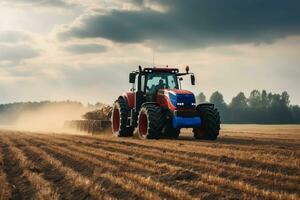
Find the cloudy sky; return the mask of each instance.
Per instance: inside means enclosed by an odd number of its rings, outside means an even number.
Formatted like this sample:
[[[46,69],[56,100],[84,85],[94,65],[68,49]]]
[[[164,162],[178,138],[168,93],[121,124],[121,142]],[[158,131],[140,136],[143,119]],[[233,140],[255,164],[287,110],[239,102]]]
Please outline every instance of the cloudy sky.
[[[252,89],[266,89],[273,92],[288,91],[291,96],[291,103],[300,105],[300,1],[296,0],[144,0],[0,0],[0,103],[5,103],[18,101],[61,100],[70,99],[94,103],[98,101],[110,103],[121,93],[129,88],[128,73],[139,65],[146,66],[153,66],[153,56],[155,66],[172,66],[184,69],[187,64],[196,75],[198,86],[191,87],[186,83],[187,88],[197,93],[201,91],[208,95],[217,90],[222,92],[227,102],[240,91],[244,91],[248,95]]]

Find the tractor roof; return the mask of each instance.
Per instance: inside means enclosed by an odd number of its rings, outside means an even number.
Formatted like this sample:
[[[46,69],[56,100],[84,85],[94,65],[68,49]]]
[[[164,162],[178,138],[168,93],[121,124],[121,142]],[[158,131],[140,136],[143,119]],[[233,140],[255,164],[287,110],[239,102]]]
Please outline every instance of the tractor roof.
[[[154,67],[152,68],[145,68],[144,67],[143,72],[147,72],[145,73],[150,72],[150,73],[153,72],[168,72],[173,73],[177,73],[180,71],[176,68],[170,68],[166,67],[162,68]]]

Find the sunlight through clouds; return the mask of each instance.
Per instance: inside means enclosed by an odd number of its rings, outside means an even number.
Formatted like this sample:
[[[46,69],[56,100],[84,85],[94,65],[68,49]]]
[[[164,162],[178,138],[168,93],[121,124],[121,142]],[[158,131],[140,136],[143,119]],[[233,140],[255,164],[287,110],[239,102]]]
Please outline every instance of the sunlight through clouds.
[[[223,6],[215,1],[188,1],[184,4],[178,0],[170,1],[150,0],[88,0],[52,1],[0,0],[0,74],[0,91],[9,88],[10,94],[0,100],[0,103],[14,101],[53,99],[72,99],[87,102],[103,101],[110,104],[120,92],[127,90],[129,86],[127,78],[130,71],[136,69],[138,65],[147,66],[153,66],[153,55],[155,59],[155,66],[174,66],[183,69],[188,64],[197,77],[197,86],[191,87],[186,83],[186,87],[196,93],[203,91],[208,95],[217,90],[222,91],[227,102],[239,91],[249,92],[253,89],[266,89],[270,91],[279,92],[286,90],[290,93],[292,103],[300,103],[300,95],[297,88],[299,84],[300,30],[299,26],[300,16],[295,1],[276,2],[269,6],[267,1],[248,2],[248,10],[243,13],[232,12],[231,7]],[[241,5],[240,1],[233,0],[231,5],[237,8]],[[19,91],[30,90],[29,94]],[[211,8],[215,12],[205,12]],[[42,93],[46,87],[48,94]],[[261,10],[255,9],[261,5]],[[281,13],[277,12],[280,7]]]

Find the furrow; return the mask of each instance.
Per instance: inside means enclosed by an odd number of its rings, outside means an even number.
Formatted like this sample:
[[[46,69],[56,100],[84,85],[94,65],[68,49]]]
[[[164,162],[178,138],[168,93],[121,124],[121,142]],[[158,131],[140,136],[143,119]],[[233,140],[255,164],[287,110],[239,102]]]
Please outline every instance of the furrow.
[[[29,180],[24,174],[24,169],[22,169],[20,162],[17,160],[11,149],[11,148],[7,142],[7,140],[2,135],[0,142],[1,147],[2,145],[3,159],[3,171],[6,173],[7,181],[11,187],[11,195],[10,199],[14,200],[21,199],[33,199],[36,193],[36,191],[32,184]]]
[[[31,159],[25,155],[23,151],[17,147],[16,146],[13,142],[12,143],[8,137],[7,139],[5,139],[6,144],[8,144],[13,155],[16,159],[18,159],[20,167],[21,168],[23,169],[23,174],[30,182],[34,187],[36,191],[34,199],[49,199],[58,200],[60,197],[53,185],[46,180],[41,176],[35,163],[33,163]]]
[[[133,142],[115,141],[104,139],[97,139],[86,136],[72,136],[74,137],[59,136],[60,140],[61,139],[72,141],[77,141],[81,143],[87,142],[83,139],[87,139],[89,144],[92,143],[100,145],[107,145],[112,143],[116,145],[120,148],[128,148],[137,150],[146,149],[148,151],[165,152],[172,153],[178,157],[180,156],[189,158],[193,159],[204,158],[211,162],[219,163],[220,161],[224,164],[228,163],[229,166],[235,165],[249,170],[257,170],[256,174],[264,172],[280,177],[284,176],[293,180],[300,181],[300,174],[299,165],[296,167],[283,167],[279,165],[282,163],[291,163],[287,160],[283,162],[269,164],[267,163],[257,162],[254,157],[253,161],[252,158],[253,156],[249,157],[252,159],[244,159],[234,158],[229,154],[217,154],[217,155],[210,153],[210,149],[203,149],[200,153],[198,148],[194,151],[190,150],[190,148],[186,149],[179,148],[177,145],[176,149],[167,148],[168,144],[159,144],[155,143],[145,144],[140,144]],[[266,154],[265,159],[269,157]],[[217,151],[222,151],[217,149]]]
[[[300,164],[300,160],[296,158],[296,159],[288,157],[279,159],[271,154],[270,153],[261,155],[255,152],[240,152],[236,150],[231,150],[219,148],[216,143],[211,147],[207,146],[203,148],[200,144],[196,147],[188,146],[188,150],[184,147],[172,144],[165,142],[145,143],[142,144],[140,143],[124,141],[114,141],[106,139],[100,139],[98,143],[105,144],[110,143],[114,143],[120,145],[146,149],[156,149],[161,151],[165,151],[172,152],[178,155],[186,155],[192,157],[205,157],[213,161],[217,160],[221,157],[226,157],[229,161],[234,162],[242,166],[249,167],[255,166],[260,168],[262,170],[268,170],[273,172],[284,173],[290,175],[296,175],[300,176],[299,166]],[[88,138],[90,140],[95,141],[95,139],[84,136],[73,136],[76,138],[80,138],[81,141],[83,137],[84,138]]]
[[[56,152],[57,156],[62,153],[63,153],[64,156],[74,157],[76,154],[76,159],[79,160],[83,163],[89,163],[89,165],[97,166],[98,167],[102,169],[108,170],[117,174],[122,177],[127,178],[127,181],[132,180],[132,181],[137,183],[136,186],[140,185],[144,187],[146,187],[145,186],[151,190],[156,189],[154,190],[161,189],[157,191],[155,191],[165,195],[165,197],[163,196],[161,197],[167,198],[180,199],[184,198],[185,199],[192,199],[194,198],[184,191],[181,190],[177,188],[173,188],[168,186],[163,183],[162,183],[155,181],[145,181],[141,182],[141,180],[148,180],[147,174],[143,173],[143,175],[138,174],[134,174],[138,171],[135,169],[131,169],[127,167],[126,163],[119,162],[124,166],[118,166],[108,162],[104,162],[81,153],[79,151],[75,152],[73,151],[75,150],[68,150],[65,146],[64,148],[47,144],[47,147],[48,151],[55,151],[51,153]],[[132,174],[129,177],[128,174]],[[78,150],[80,149],[79,147]],[[177,192],[172,192],[175,191]]]
[[[21,141],[19,137],[18,142],[22,142],[23,146],[24,146],[24,150],[31,158],[35,158],[35,162],[41,163],[40,170],[45,172],[44,173],[45,178],[52,182],[59,188],[58,191],[61,195],[63,199],[114,199],[114,198],[104,193],[104,189],[100,186],[102,185],[97,184],[88,178],[78,173],[72,169],[65,166],[58,160],[53,157],[49,155],[44,151],[38,147],[32,145],[31,141],[22,140]]]
[[[228,153],[238,159],[242,159],[245,157],[254,157],[251,153],[251,146],[247,145],[244,150],[239,149],[240,145],[239,144],[233,145],[222,144],[223,140],[219,141],[219,140],[213,143],[209,142],[197,141],[198,142],[193,141],[189,141],[188,145],[179,145],[183,143],[176,141],[166,141],[168,142],[162,140],[157,142],[148,144],[149,143],[142,143],[139,141],[132,140],[130,141],[122,141],[121,143],[125,144],[129,146],[135,146],[142,147],[140,146],[150,147],[150,148],[154,146],[159,147],[163,146],[166,149],[173,149],[171,150],[177,149],[180,151],[185,151],[189,153],[190,150],[196,152],[202,153],[204,149],[205,150],[209,149],[210,151],[206,153],[213,155],[226,155]],[[298,154],[294,151],[296,147],[288,154],[280,155],[275,155],[268,151],[270,148],[274,148],[274,144],[270,143],[268,147],[263,148],[264,152],[255,152],[256,156],[254,159],[258,162],[267,162],[270,164],[277,164],[279,163],[288,168],[292,166],[295,167],[299,166],[300,159],[294,159],[290,158],[291,154]],[[104,142],[116,143],[120,143],[120,141],[110,139],[101,137],[100,140]],[[75,138],[96,139],[89,136],[72,136]],[[289,164],[279,162],[283,159],[289,161]],[[254,141],[249,139],[248,143]],[[266,154],[268,155],[268,159],[266,159]],[[277,146],[282,148],[282,145]],[[184,148],[188,147],[188,149]],[[278,152],[278,148],[276,152]],[[257,148],[257,146],[254,147]]]
[[[1,185],[0,190],[0,200],[10,199],[12,194],[11,192],[11,188],[7,180],[7,177],[5,172],[4,171],[4,157],[2,148],[2,144],[0,147],[0,181]],[[3,139],[1,138],[0,138],[1,140]]]
[[[60,169],[53,166],[51,162],[48,162],[41,158],[39,154],[34,152],[30,151],[30,147],[31,145],[23,142],[19,136],[18,139],[12,139],[12,140],[24,153],[27,158],[30,159],[31,163],[32,163],[30,167],[33,171],[37,171],[38,172],[42,175],[44,179],[51,183],[56,189],[57,193],[59,194],[60,198],[67,199],[91,199],[89,193],[88,193],[81,188],[76,186],[71,183],[65,175]]]
[[[247,190],[245,191],[241,190],[242,191],[253,195],[254,194],[258,195],[257,194],[261,195],[265,197],[269,197],[268,195],[268,193],[269,195],[268,190],[264,190],[259,189],[252,185],[246,183],[242,181],[238,181],[239,184],[244,186],[248,188],[251,188],[251,190]],[[214,184],[217,183],[212,181],[214,180],[218,180],[223,178],[209,174],[204,174],[208,177],[212,177],[209,179],[206,178],[206,180],[209,182]],[[280,196],[288,196],[286,197],[293,196],[286,193],[280,191],[281,192],[279,192],[276,191],[271,193]],[[238,190],[242,189],[237,187],[236,186],[236,182],[238,182],[233,180],[229,180],[232,181],[232,184],[226,184],[229,185],[234,189]],[[65,150],[60,148],[59,151]],[[74,148],[73,152],[75,150]],[[204,177],[203,174],[202,177]],[[255,192],[255,193],[253,192],[254,190]],[[86,146],[85,148],[87,148]]]
[[[142,157],[146,159],[154,160],[158,160],[165,162],[171,162],[176,165],[187,167],[191,166],[202,169],[200,170],[206,169],[210,171],[214,171],[225,177],[232,177],[232,179],[237,179],[237,177],[241,178],[244,181],[252,183],[250,184],[269,186],[269,188],[277,188],[277,190],[285,190],[292,193],[300,190],[300,185],[296,183],[300,181],[298,177],[287,177],[283,175],[279,174],[275,174],[271,172],[265,171],[249,168],[242,168],[239,166],[237,166],[233,163],[229,164],[217,162],[211,162],[204,159],[200,157],[196,159],[178,155],[174,154],[171,152],[162,152],[154,150],[150,151],[151,150],[147,151],[140,149],[141,154],[137,153],[139,149],[129,147],[129,148],[117,145],[103,144],[88,144],[88,146],[97,149],[103,149],[109,151],[116,152],[120,152],[120,150],[125,154],[134,157]],[[79,145],[87,145],[81,142]]]
[[[190,179],[191,174],[185,174],[190,172],[182,167],[171,166],[166,163],[160,163],[153,160],[146,160],[141,158],[129,156],[125,154],[107,151],[100,148],[98,149],[87,147],[82,148],[78,145],[70,146],[70,144],[64,143],[63,146],[69,149],[74,152],[79,152],[84,153],[84,157],[93,157],[99,159],[104,163],[109,162],[115,166],[121,166],[116,169],[125,170],[121,167],[124,163],[135,173],[140,173],[141,175],[150,177],[158,181],[163,180],[165,184],[167,180],[168,185],[172,186],[177,187],[178,181],[182,181],[185,177]],[[198,188],[199,184],[192,185],[188,182],[180,184],[181,188],[194,191],[193,193],[194,195],[196,190],[198,196],[207,193],[215,192],[215,196],[223,196],[225,195],[221,190],[217,193],[214,186],[207,184],[208,185],[202,184],[202,188]],[[63,151],[66,149],[57,149],[57,151]],[[198,174],[198,177],[202,176]],[[169,178],[163,178],[167,176]],[[227,195],[231,195],[228,192]],[[52,139],[51,143],[54,141]],[[175,177],[171,179],[170,177]],[[191,178],[193,179],[196,177]],[[224,188],[224,186],[221,187]]]
[[[64,165],[71,165],[67,167],[70,167],[75,171],[79,169],[73,165],[82,165],[82,167],[87,166],[85,167],[92,166],[85,163],[89,161],[93,165],[97,165],[96,169],[92,175],[97,181],[101,181],[104,185],[109,181],[111,182],[110,187],[105,190],[106,192],[114,194],[120,196],[115,196],[119,199],[125,196],[128,198],[151,199],[160,199],[156,194],[156,192],[152,192],[148,191],[138,183],[134,180],[126,179],[118,177],[123,175],[117,171],[120,170],[113,165],[105,165],[100,162],[94,163],[93,158],[85,156],[81,156],[78,152],[70,151],[66,151],[66,149],[62,148],[57,151],[54,149],[50,148],[50,144],[46,144],[47,147],[43,147],[43,150],[52,156],[59,160],[63,158],[65,162],[62,161]],[[111,171],[118,175],[114,175],[112,179]],[[129,192],[122,192],[121,190],[125,190]],[[76,157],[76,160],[73,160],[74,157]],[[62,151],[65,154],[61,154]],[[105,178],[108,181],[104,181]],[[71,164],[70,161],[72,160]],[[94,183],[97,184],[97,182]]]
[[[85,156],[92,157],[99,159],[103,162],[109,162],[117,166],[123,165],[124,163],[135,173],[139,173],[143,175],[143,176],[147,176],[151,177],[155,180],[162,180],[166,181],[168,179],[164,179],[164,177],[177,176],[181,176],[176,173],[189,173],[187,170],[181,167],[172,166],[165,163],[159,163],[155,161],[151,160],[146,160],[141,158],[129,156],[120,152],[120,153],[106,151],[100,148],[98,149],[87,147],[81,148],[77,146],[71,146],[69,145],[66,147],[72,151],[76,151],[84,154]],[[204,192],[216,192],[215,187],[208,185],[203,184],[201,189],[206,191]],[[171,180],[167,182],[172,185],[177,182],[176,178]],[[186,185],[187,190],[188,188],[193,185],[187,184]],[[219,194],[225,195],[220,192],[216,193],[216,197]],[[199,184],[193,186],[197,188]],[[60,148],[56,150],[62,151]],[[199,173],[197,177],[200,177]],[[188,177],[186,178],[190,178],[192,177]],[[193,180],[195,177],[192,178]],[[120,169],[120,167],[117,168]]]

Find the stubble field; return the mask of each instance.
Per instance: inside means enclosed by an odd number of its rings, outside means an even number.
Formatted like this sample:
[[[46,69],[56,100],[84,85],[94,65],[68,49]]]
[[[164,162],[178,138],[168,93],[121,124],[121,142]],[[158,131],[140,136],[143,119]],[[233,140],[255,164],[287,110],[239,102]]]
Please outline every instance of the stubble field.
[[[16,131],[0,130],[0,199],[159,199],[300,199],[300,126],[224,125],[222,129],[221,135],[217,141],[196,141],[187,133],[182,134],[178,140],[165,139],[146,141],[135,138],[116,138],[108,134],[94,136],[50,133],[46,134],[33,133],[24,131]]]

